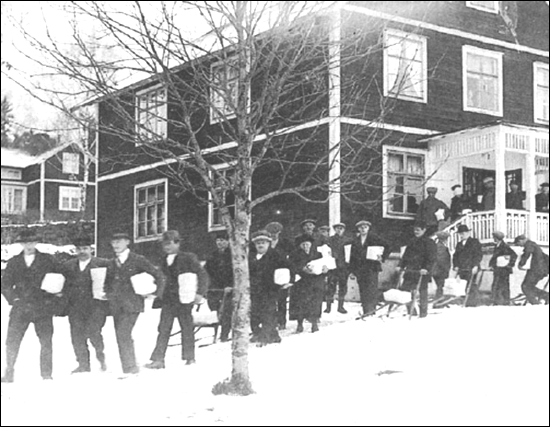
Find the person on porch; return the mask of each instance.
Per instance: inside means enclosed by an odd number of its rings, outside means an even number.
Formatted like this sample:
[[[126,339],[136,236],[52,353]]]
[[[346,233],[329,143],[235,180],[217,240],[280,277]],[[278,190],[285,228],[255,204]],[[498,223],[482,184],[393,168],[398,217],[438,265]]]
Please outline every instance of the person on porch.
[[[537,305],[541,299],[547,304],[549,303],[549,293],[538,288],[537,284],[549,274],[549,258],[536,243],[530,240],[524,235],[518,235],[515,240],[515,244],[523,247],[524,251],[520,259],[518,267],[523,270],[527,270],[524,280],[521,286],[523,292],[527,300],[530,304]],[[527,269],[527,263],[530,259],[530,265]]]
[[[427,190],[428,196],[419,205],[416,221],[421,223],[425,223],[427,227],[427,235],[430,236],[436,233],[439,229],[439,223],[448,219],[450,215],[450,211],[447,205],[442,201],[435,197],[438,190],[436,187],[428,187]]]
[[[494,278],[492,286],[492,297],[493,305],[510,305],[510,276],[516,263],[517,255],[513,249],[504,241],[505,236],[504,232],[496,231],[493,234],[495,245],[494,253],[489,263],[489,267],[493,269],[494,275],[493,273]]]
[[[467,195],[464,194],[462,186],[460,184],[456,184],[450,188],[453,192],[453,197],[451,200],[450,214],[451,222],[455,222],[464,215],[467,210],[472,210],[471,203]]]
[[[510,184],[510,191],[506,195],[506,209],[523,210],[523,202],[525,198],[525,194],[519,191],[519,186],[517,182],[513,181]]]
[[[549,183],[546,182],[541,185],[541,192],[535,196],[536,202],[536,210],[537,212],[548,213],[549,211]]]
[[[484,193],[482,197],[481,206],[481,211],[488,211],[495,210],[495,181],[493,177],[488,177],[483,180],[484,188]]]
[[[453,264],[454,270],[460,279],[471,282],[470,292],[468,296],[467,306],[476,306],[478,301],[478,287],[476,283],[476,277],[479,271],[480,265],[483,257],[481,244],[478,239],[471,237],[471,231],[467,225],[461,223],[457,230],[460,240],[457,245],[453,257]]]

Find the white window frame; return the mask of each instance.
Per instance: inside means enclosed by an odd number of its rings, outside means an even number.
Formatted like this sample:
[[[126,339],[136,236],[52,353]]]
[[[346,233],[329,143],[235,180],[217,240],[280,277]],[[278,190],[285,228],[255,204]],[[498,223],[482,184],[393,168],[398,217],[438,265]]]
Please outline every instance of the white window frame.
[[[535,62],[533,66],[533,91],[534,113],[534,122],[536,123],[549,125],[549,121],[548,117],[544,119],[541,111],[543,107],[542,100],[538,98],[537,94],[539,90],[537,90],[540,85],[537,80],[537,71],[541,69],[549,71],[549,63]],[[548,111],[548,104],[546,107]]]
[[[499,1],[492,1],[493,7],[489,8],[475,4],[477,2],[471,1],[466,1],[466,5],[467,7],[486,12],[496,14],[498,14],[499,10]]]
[[[428,103],[427,54],[427,38],[422,36],[393,29],[387,29],[384,31],[383,70],[384,79],[383,90],[384,96],[415,102]],[[402,93],[391,93],[390,80],[390,57],[388,48],[388,38],[390,37],[396,37],[414,42],[420,43],[422,51],[420,61],[421,61],[422,75],[420,81],[422,93],[421,97],[412,96]]]
[[[464,44],[462,52],[462,69],[463,83],[462,87],[463,95],[463,110],[483,114],[500,117],[503,117],[503,53],[479,48]],[[467,67],[468,63],[467,59],[469,54],[488,57],[497,61],[497,71],[498,69],[497,84],[498,95],[497,104],[497,111],[491,111],[480,108],[468,106],[468,78]]]
[[[10,185],[2,184],[1,189],[1,195],[2,199],[1,204],[1,213],[8,215],[14,215],[23,214],[26,212],[27,200],[27,187],[20,185]],[[22,208],[20,211],[13,209],[7,209],[15,204],[15,199],[14,194],[15,190],[22,190]],[[5,192],[9,190],[13,190],[10,197],[14,197],[12,201],[10,201],[9,206],[5,203]]]
[[[426,178],[427,156],[429,151],[422,149],[418,149],[395,146],[383,146],[383,152],[382,167],[383,171],[382,176],[383,206],[383,218],[407,220],[411,221],[416,219],[416,214],[412,214],[406,213],[398,214],[390,211],[391,196],[389,182],[389,168],[388,161],[390,153],[397,153],[407,155],[422,156],[424,160],[424,179],[422,185],[424,185]],[[423,199],[418,202],[420,203]]]
[[[6,180],[21,181],[22,179],[22,171],[19,169],[12,168],[6,167],[2,167],[1,170],[1,178],[2,180]]]
[[[168,135],[168,92],[166,86],[162,84],[159,84],[152,87],[136,92],[135,99],[135,131],[138,139],[135,145],[141,145],[143,140],[150,140],[154,141],[160,139],[166,139]],[[158,114],[149,113],[150,117],[145,121],[154,120],[155,128],[153,131],[144,124],[141,120],[141,111],[150,111],[152,108],[143,108],[141,104],[144,98],[154,92],[161,92],[164,91],[164,102],[155,104],[160,108]]]
[[[82,208],[82,204],[83,190],[81,187],[71,186],[59,186],[59,211],[63,211],[80,212]],[[63,204],[63,199],[68,197],[69,201],[69,206],[65,207]],[[77,206],[73,206],[73,201],[77,199]],[[78,191],[78,195],[75,193]]]
[[[80,157],[78,153],[62,152],[62,174],[68,174],[79,175]]]
[[[139,236],[138,195],[139,190],[150,187],[155,187],[160,185],[164,185],[164,222],[164,230],[168,230],[168,178],[163,178],[145,182],[144,182],[134,186],[134,200],[133,204],[134,220],[134,242],[144,242],[156,240],[163,234],[157,232],[155,235]]]
[[[216,93],[211,86],[209,89],[210,115],[210,123],[213,124],[233,119],[236,115],[235,111],[226,112],[228,108],[216,108],[212,107],[216,104],[216,97],[222,98],[221,97],[226,94],[224,90],[223,93]],[[228,65],[234,63],[237,59],[235,55],[229,56],[226,60],[222,60],[215,62],[210,65],[210,81],[214,83],[216,70],[217,69],[224,71]],[[236,80],[236,97],[233,101],[234,105],[236,106],[238,102],[238,95],[239,91],[238,86],[238,74],[236,77],[227,80],[229,81]],[[223,100],[224,106],[227,103]]]
[[[208,196],[208,232],[226,230],[226,227],[222,224],[214,224],[215,209],[213,198],[211,193],[209,191]],[[212,166],[218,172],[222,172],[230,170],[234,170],[236,166],[236,162],[231,162]],[[210,179],[214,179],[213,173],[209,172]],[[236,206],[233,207],[236,209]]]

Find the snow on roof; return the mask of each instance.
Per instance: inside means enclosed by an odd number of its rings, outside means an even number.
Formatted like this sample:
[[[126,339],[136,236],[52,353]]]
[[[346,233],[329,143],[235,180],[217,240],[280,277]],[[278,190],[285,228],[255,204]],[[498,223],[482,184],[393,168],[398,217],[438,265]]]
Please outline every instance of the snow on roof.
[[[19,168],[25,168],[35,163],[37,158],[18,150],[1,147],[1,166]]]

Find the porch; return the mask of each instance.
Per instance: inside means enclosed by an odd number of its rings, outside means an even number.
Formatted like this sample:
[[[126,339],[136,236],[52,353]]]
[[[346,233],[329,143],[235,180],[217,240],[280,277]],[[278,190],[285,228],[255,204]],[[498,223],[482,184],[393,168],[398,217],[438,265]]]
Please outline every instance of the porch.
[[[524,234],[541,245],[549,246],[549,218],[548,211],[537,211],[535,198],[539,191],[541,184],[549,181],[549,144],[548,129],[530,127],[500,123],[428,138],[427,174],[429,178],[427,184],[439,188],[438,198],[448,202],[453,196],[451,187],[456,184],[461,184],[466,195],[477,208],[449,227],[452,236],[451,247],[456,243],[455,229],[461,224],[465,224],[472,228],[474,235],[484,243],[492,242],[492,231],[497,230],[503,231],[509,240],[520,234]],[[494,204],[491,209],[483,208],[480,204],[484,195],[483,179],[490,177],[495,179]],[[518,186],[522,201],[520,208],[512,209],[506,205],[506,195],[510,189],[510,182],[515,182]]]

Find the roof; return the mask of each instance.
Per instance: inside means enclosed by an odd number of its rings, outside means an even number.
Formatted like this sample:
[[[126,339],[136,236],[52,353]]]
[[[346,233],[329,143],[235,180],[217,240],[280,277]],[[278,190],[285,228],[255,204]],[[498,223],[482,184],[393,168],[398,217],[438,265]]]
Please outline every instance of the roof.
[[[1,167],[25,168],[35,163],[37,158],[18,150],[1,147]]]

